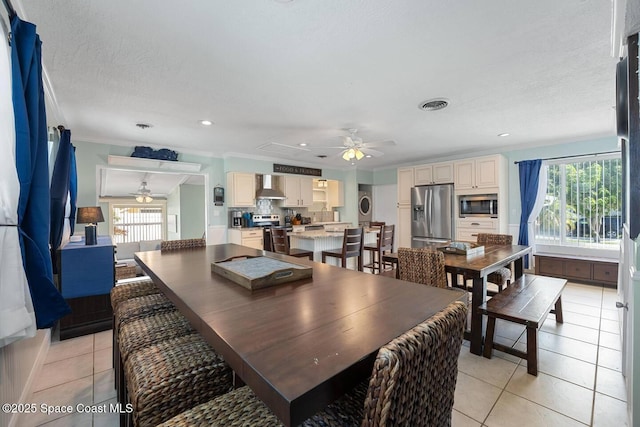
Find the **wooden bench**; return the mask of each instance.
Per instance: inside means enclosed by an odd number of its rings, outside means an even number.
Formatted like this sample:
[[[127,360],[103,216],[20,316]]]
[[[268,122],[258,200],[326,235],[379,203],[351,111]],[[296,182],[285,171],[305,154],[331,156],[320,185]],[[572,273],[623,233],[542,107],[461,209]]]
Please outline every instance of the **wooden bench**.
[[[511,284],[504,290],[480,306],[479,311],[488,316],[487,329],[483,356],[491,359],[493,348],[526,359],[528,373],[537,376],[538,370],[538,348],[537,341],[538,329],[551,311],[555,313],[557,323],[563,323],[561,294],[567,282],[565,279],[561,279],[529,274],[525,274]],[[501,319],[525,325],[527,332],[527,351],[523,352],[514,348],[494,342],[494,336],[496,319]]]

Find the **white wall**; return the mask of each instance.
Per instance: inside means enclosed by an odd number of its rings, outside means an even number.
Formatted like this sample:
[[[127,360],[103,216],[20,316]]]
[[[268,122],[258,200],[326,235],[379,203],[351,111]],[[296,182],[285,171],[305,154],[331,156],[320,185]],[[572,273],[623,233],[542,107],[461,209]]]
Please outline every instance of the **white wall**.
[[[374,185],[372,192],[373,201],[372,212],[372,217],[374,221],[383,221],[387,224],[395,224],[397,229],[397,208],[396,204],[397,198],[397,184],[388,184],[386,185]],[[394,248],[398,247],[397,243],[398,237],[396,232],[394,244]]]

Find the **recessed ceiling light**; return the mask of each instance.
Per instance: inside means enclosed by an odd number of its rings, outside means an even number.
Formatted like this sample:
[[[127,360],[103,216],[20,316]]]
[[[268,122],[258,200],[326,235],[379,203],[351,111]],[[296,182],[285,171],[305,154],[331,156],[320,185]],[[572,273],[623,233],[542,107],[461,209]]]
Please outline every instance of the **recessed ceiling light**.
[[[151,124],[143,123],[136,123],[136,126],[141,129],[147,129],[153,127]]]
[[[307,143],[306,143],[302,142],[304,143],[299,143],[299,146],[304,147],[308,146],[307,145]]]
[[[500,137],[506,137],[510,135],[509,133],[502,133],[497,135]]]
[[[212,121],[208,120],[201,120],[200,123],[201,124],[204,126],[210,126],[214,123]]]

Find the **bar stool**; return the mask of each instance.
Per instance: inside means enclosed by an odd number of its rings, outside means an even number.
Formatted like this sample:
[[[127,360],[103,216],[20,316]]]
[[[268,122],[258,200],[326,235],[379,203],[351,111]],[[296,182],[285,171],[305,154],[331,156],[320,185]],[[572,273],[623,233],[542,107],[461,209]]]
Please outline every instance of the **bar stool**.
[[[374,275],[377,269],[378,273],[381,273],[386,266],[382,261],[382,257],[386,251],[393,252],[394,229],[395,230],[394,225],[381,225],[377,238],[376,246],[365,246],[363,250],[368,250],[370,254],[371,263],[366,265],[365,267],[371,269]]]
[[[270,231],[271,236],[271,240],[273,252],[292,256],[301,258],[308,257],[312,262],[314,255],[313,251],[306,250],[295,248],[290,248],[289,244],[289,240],[286,228],[280,228],[272,227]]]
[[[341,259],[341,267],[346,269],[346,262],[348,258],[354,257],[358,257],[357,266],[358,271],[363,271],[363,259],[364,237],[364,232],[363,228],[348,228],[344,230],[343,245],[340,249],[322,251],[322,262],[326,263],[326,257],[333,257]]]

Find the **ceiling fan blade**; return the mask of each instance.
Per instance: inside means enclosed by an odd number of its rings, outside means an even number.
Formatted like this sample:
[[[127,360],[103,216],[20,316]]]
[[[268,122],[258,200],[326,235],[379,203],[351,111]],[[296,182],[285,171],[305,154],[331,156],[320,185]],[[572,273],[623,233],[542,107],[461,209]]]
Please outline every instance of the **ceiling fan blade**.
[[[346,147],[352,147],[356,145],[355,141],[353,140],[351,136],[342,136],[343,144]]]
[[[391,146],[395,146],[396,145],[395,141],[391,140],[386,140],[384,141],[376,141],[363,143],[362,146],[366,148],[381,147]]]
[[[360,149],[364,154],[373,156],[374,157],[379,157],[384,155],[384,153],[380,151],[376,150],[366,147],[361,147]]]

